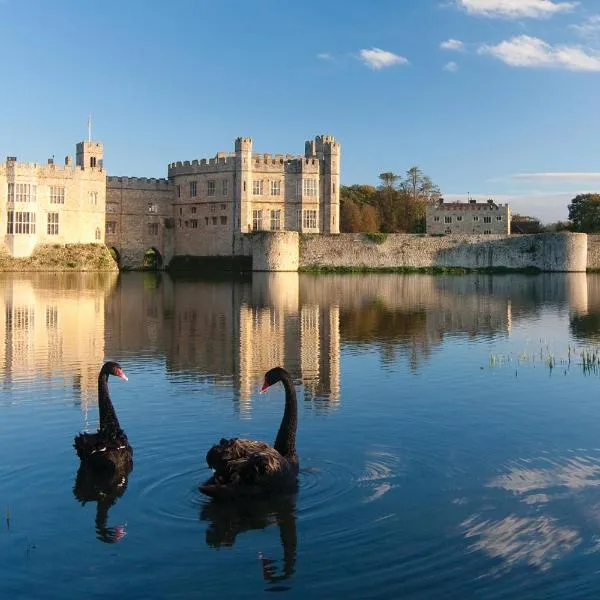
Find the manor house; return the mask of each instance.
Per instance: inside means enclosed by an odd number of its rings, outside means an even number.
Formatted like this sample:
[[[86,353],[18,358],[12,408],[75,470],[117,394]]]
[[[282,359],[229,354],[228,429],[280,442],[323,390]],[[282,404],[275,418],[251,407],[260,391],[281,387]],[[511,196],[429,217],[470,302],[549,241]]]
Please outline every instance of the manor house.
[[[442,198],[436,203],[427,207],[426,230],[427,234],[511,234],[511,223],[510,208],[508,204],[496,204],[491,198],[485,202],[478,202],[473,199],[468,202],[453,202],[447,203]]]
[[[305,143],[304,155],[256,154],[251,138],[237,138],[234,153],[218,152],[214,158],[170,163],[168,167],[168,178],[108,177],[103,165],[103,145],[91,140],[77,144],[75,167],[68,156],[63,167],[57,167],[51,158],[46,165],[20,163],[12,156],[0,168],[0,226],[6,233],[4,249],[14,256],[29,256],[37,244],[56,243],[105,243],[130,264],[137,264],[147,249],[154,249],[159,256],[232,256],[243,252],[244,233],[267,230],[298,231],[308,233],[339,233],[340,144],[332,136],[322,135]]]

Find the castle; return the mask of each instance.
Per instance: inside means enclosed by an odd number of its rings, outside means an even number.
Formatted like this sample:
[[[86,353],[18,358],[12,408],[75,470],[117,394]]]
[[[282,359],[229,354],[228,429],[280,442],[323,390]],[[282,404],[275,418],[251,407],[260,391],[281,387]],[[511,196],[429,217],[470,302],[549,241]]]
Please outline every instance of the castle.
[[[233,153],[218,152],[214,158],[172,163],[168,165],[168,177],[164,179],[107,176],[103,163],[103,145],[91,140],[77,144],[75,166],[66,157],[64,167],[57,167],[51,158],[46,165],[20,163],[10,156],[0,170],[0,226],[6,233],[3,249],[15,258],[29,256],[37,244],[104,243],[115,251],[119,260],[131,265],[141,265],[146,250],[152,249],[166,262],[174,256],[234,256],[247,253],[245,234],[254,231],[295,231],[307,233],[339,233],[340,144],[331,136],[323,135],[306,142],[304,156],[256,154],[251,138],[237,138]]]
[[[427,234],[503,234],[507,235],[511,233],[511,212],[508,204],[496,204],[491,198],[486,202],[478,202],[471,198],[468,203],[462,202],[454,202],[446,203],[441,198],[437,203],[427,206],[426,225]]]

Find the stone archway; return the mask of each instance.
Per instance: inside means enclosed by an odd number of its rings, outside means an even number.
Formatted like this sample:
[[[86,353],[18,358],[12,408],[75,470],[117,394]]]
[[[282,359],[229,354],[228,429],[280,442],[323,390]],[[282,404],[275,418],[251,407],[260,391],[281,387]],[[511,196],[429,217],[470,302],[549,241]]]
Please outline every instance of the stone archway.
[[[121,257],[119,251],[114,247],[109,247],[109,251],[114,261],[120,266],[121,264]]]
[[[152,247],[145,251],[144,256],[143,265],[144,269],[151,270],[158,270],[162,269],[163,263],[163,258],[160,252],[156,248]]]

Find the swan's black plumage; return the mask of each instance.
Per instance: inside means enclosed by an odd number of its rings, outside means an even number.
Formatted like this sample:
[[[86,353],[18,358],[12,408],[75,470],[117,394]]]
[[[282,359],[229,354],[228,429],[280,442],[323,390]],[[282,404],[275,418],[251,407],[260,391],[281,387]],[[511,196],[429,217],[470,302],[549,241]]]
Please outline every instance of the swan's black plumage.
[[[88,433],[81,433],[75,437],[74,444],[77,454],[87,468],[98,471],[110,471],[131,469],[133,452],[126,435],[120,426],[115,410],[110,397],[108,386],[108,375],[114,375],[127,380],[119,364],[114,362],[105,362],[98,376],[98,400],[100,420],[98,432],[92,434]]]
[[[264,442],[237,438],[229,439],[224,438],[210,449],[206,457],[208,466],[214,470],[214,475],[200,487],[200,491],[209,496],[219,499],[266,496],[276,493],[292,491],[296,489],[299,464],[295,446],[297,426],[297,400],[295,390],[289,373],[280,366],[266,372],[262,392],[281,380],[285,391],[285,409],[281,424],[273,447]]]

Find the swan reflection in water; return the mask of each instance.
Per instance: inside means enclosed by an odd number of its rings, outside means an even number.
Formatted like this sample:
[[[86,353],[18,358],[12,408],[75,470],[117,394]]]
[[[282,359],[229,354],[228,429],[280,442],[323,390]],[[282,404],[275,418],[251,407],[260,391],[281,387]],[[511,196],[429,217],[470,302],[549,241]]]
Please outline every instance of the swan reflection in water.
[[[113,526],[108,526],[108,514],[110,509],[125,492],[127,487],[129,475],[133,469],[132,465],[112,471],[102,472],[95,471],[82,464],[77,473],[73,493],[77,500],[83,505],[91,501],[97,502],[95,523],[97,540],[107,543],[118,543],[126,534],[125,523]]]
[[[273,525],[278,525],[283,554],[283,561],[280,569],[276,568],[278,561],[259,553],[264,580],[270,584],[276,584],[291,578],[295,574],[297,547],[296,516],[296,495],[223,503],[212,500],[201,507],[200,519],[209,523],[206,532],[206,544],[213,548],[230,547],[234,545],[237,535],[247,531],[264,529]],[[274,587],[269,587],[269,591],[276,591]]]

